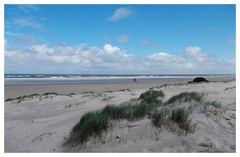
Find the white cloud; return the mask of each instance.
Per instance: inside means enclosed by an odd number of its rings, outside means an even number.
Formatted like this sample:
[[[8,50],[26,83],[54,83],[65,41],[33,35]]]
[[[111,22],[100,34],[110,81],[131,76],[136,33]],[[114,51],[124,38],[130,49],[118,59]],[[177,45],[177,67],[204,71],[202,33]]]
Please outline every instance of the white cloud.
[[[199,55],[197,54],[201,53],[201,48],[197,46],[193,46],[195,47],[188,47],[186,48],[186,52],[190,54],[191,55]]]
[[[113,46],[109,44],[105,44],[104,47],[104,51],[109,54],[112,54],[117,52],[121,50],[117,47]]]
[[[120,8],[116,9],[112,15],[107,19],[110,21],[115,21],[128,17],[132,15],[132,11],[128,8]]]
[[[43,55],[50,54],[50,55],[53,54],[54,49],[49,47],[47,44],[44,44],[40,45],[35,45],[31,47],[33,48],[30,48],[39,54]]]
[[[117,41],[123,43],[130,41],[129,40],[129,36],[125,34],[121,34],[123,35],[119,35],[117,38]]]
[[[158,52],[160,53],[156,53],[149,56],[150,59],[157,60],[163,60],[171,58],[171,55],[168,54],[164,52]]]
[[[5,57],[6,65],[18,65],[19,62],[24,63],[26,65],[25,69],[31,68],[31,66],[27,67],[27,65],[34,65],[39,68],[47,65],[55,70],[64,69],[66,73],[72,72],[73,73],[77,73],[84,71],[95,73],[159,73],[209,73],[234,73],[235,69],[235,62],[211,57],[202,51],[200,47],[195,46],[186,48],[185,52],[176,54],[165,52],[160,52],[151,54],[148,56],[134,56],[116,46],[107,43],[101,48],[92,46],[82,45],[74,47],[65,44],[55,45],[50,45],[46,44],[36,45],[26,49],[21,48],[15,49],[10,49],[9,47],[5,47]],[[198,58],[202,58],[202,56],[206,57],[203,60]],[[21,69],[21,66],[18,66],[17,69]],[[9,66],[5,67],[10,70]]]
[[[200,47],[196,46],[192,46],[194,47],[187,47],[186,49],[186,53],[191,56],[195,58],[197,60],[201,62],[203,62],[209,59],[208,55],[202,51]]]
[[[21,17],[19,18],[14,18],[12,22],[13,24],[21,27],[31,27],[42,31],[46,29],[45,26],[32,20],[31,18]]]
[[[5,50],[5,57],[13,59],[13,60],[22,62],[24,59],[29,59],[29,57],[32,57],[27,53],[23,53],[23,50],[19,49],[7,49],[9,50]]]
[[[170,64],[177,63],[181,64],[187,62],[187,60],[183,57],[179,55],[167,54],[169,53],[163,52],[158,52],[160,53],[151,54],[149,57],[150,59],[158,61],[165,62]]]

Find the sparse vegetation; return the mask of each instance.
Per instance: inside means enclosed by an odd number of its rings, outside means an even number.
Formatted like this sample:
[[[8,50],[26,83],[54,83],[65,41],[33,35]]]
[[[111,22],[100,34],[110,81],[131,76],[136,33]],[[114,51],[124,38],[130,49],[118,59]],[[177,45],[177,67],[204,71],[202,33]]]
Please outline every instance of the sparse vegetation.
[[[110,100],[116,96],[106,96],[108,97],[104,97],[102,100],[102,101],[106,101]]]
[[[178,108],[173,110],[172,109],[171,116],[171,120],[176,123],[178,124],[179,128],[183,129],[184,130],[188,131],[190,125],[189,114],[188,110],[187,110],[184,108]]]
[[[155,101],[158,96],[164,97],[162,92],[157,92],[153,94],[155,95],[150,97],[150,94],[148,93],[141,97],[143,100],[147,99],[145,100],[147,101],[143,101],[138,104],[124,103],[118,106],[110,105],[105,106],[102,110],[93,112],[90,112],[83,115],[79,122],[73,128],[71,132],[71,136],[68,141],[74,142],[78,142],[82,143],[88,140],[89,136],[101,136],[103,131],[108,129],[107,128],[109,127],[108,122],[109,124],[109,120],[120,120],[118,119],[136,120],[142,118],[148,114],[150,114],[156,107],[155,103],[150,103]],[[154,101],[149,99],[151,98],[155,100]]]
[[[109,117],[105,114],[104,115],[101,111],[98,111],[94,112],[89,112],[83,115],[78,124],[74,126],[71,132],[71,137],[70,137],[68,142],[81,143],[85,142],[86,141],[92,136],[96,137],[100,137],[102,135],[103,131],[107,130],[108,126],[108,121]]]
[[[101,113],[105,115],[110,118],[115,120],[116,119],[122,119],[126,118],[126,120],[129,114],[127,111],[128,108],[127,105],[113,106],[115,105],[108,105],[104,107]]]
[[[181,93],[170,98],[165,104],[170,104],[178,102],[180,104],[183,102],[192,102],[190,101],[194,100],[198,102],[201,102],[203,96],[204,95],[196,92],[184,92],[182,93]]]
[[[121,90],[117,90],[121,92],[128,91],[130,92],[132,90],[128,89],[119,89]]]
[[[236,86],[232,86],[234,87],[228,87],[223,90],[225,91],[230,90],[236,88]]]
[[[164,127],[181,135],[185,134],[186,136],[189,132],[193,133],[197,124],[192,123],[189,117],[192,111],[192,107],[190,103],[187,109],[185,105],[185,107],[177,106],[172,107],[168,105],[178,102],[180,106],[182,102],[188,102],[195,101],[206,106],[206,110],[208,110],[208,106],[215,108],[220,108],[221,104],[214,101],[203,101],[203,94],[195,92],[184,92],[179,94],[172,97],[163,104],[164,93],[161,91],[152,90],[148,90],[140,95],[138,99],[133,99],[127,102],[121,104],[117,106],[113,105],[107,105],[101,110],[93,112],[89,112],[83,115],[79,122],[74,126],[70,134],[70,137],[67,142],[74,143],[83,143],[87,141],[91,137],[101,137],[104,131],[106,131],[111,125],[110,121],[117,120],[125,119],[131,121],[138,120],[147,117],[151,118],[154,126],[160,128]]]
[[[194,132],[195,126],[195,124],[192,124],[190,119],[189,118],[189,110],[188,110],[184,108],[177,108],[170,110],[163,108],[164,109],[156,110],[154,113],[152,117],[152,122],[155,127],[162,128],[164,125],[166,129],[170,129],[172,131],[178,132],[181,134],[185,133],[186,136],[188,132]]]
[[[68,93],[70,94],[66,94],[66,96],[73,97],[71,96],[76,95],[76,93]]]
[[[160,128],[164,125],[165,125],[169,115],[170,111],[165,108],[159,110],[155,110],[155,111],[152,117],[152,123],[155,125],[153,126],[160,127]]]
[[[146,91],[147,92],[141,94],[139,97],[140,100],[141,98],[142,102],[151,103],[162,103],[161,97],[162,98],[164,97],[164,93],[161,91],[150,90]]]
[[[44,96],[53,95],[57,96],[55,95],[60,95],[58,93],[52,92],[47,92],[42,95]]]
[[[11,101],[13,101],[17,98],[8,98],[4,101],[6,102]]]
[[[23,101],[27,99],[32,99],[37,96],[39,96],[39,94],[30,94],[32,95],[27,95],[21,96],[14,98],[8,98],[4,101],[6,102],[11,101],[15,101],[16,99],[17,103],[21,103]]]

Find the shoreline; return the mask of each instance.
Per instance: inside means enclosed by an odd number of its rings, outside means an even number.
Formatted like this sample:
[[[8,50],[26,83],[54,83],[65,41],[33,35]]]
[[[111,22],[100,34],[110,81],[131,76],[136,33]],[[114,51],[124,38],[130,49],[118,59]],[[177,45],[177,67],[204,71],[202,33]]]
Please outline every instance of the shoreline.
[[[69,84],[71,83],[51,84],[30,84],[24,85],[20,84],[16,85],[11,85],[5,84],[4,87],[4,95],[5,99],[11,97],[16,97],[35,93],[42,94],[46,92],[56,92],[62,94],[67,94],[75,92],[86,92],[93,91],[97,92],[110,91],[115,91],[125,89],[145,89],[166,84],[183,83],[187,83],[188,81],[192,81],[192,78],[168,78],[170,79],[155,80],[143,82],[137,82],[109,83],[77,83]],[[204,77],[210,81],[226,81],[235,80],[235,76],[224,76],[220,77]]]

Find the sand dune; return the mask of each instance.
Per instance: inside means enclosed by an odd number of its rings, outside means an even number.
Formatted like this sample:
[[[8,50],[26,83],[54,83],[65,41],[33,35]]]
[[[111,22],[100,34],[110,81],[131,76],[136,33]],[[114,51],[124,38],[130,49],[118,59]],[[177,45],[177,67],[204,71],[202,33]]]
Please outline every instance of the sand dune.
[[[152,85],[139,88],[131,88],[129,85],[130,90],[121,90],[107,91],[103,92],[99,90],[92,92],[81,92],[69,95],[65,93],[59,95],[51,94],[33,96],[29,98],[23,98],[19,103],[18,99],[5,102],[5,152],[92,152],[235,152],[236,124],[236,108],[235,81],[218,82],[214,82],[198,84],[184,84],[187,82],[182,80],[181,84],[175,84],[157,87],[159,84]],[[195,92],[204,93],[204,99],[221,103],[221,114],[206,113],[202,113],[198,107],[194,107],[190,117],[193,123],[196,123],[195,131],[186,135],[182,135],[164,128],[159,129],[153,125],[151,119],[146,117],[142,119],[134,121],[123,120],[115,121],[111,121],[112,127],[105,132],[101,138],[90,138],[87,143],[71,147],[62,145],[69,137],[70,132],[72,128],[80,119],[82,115],[89,111],[94,111],[102,108],[108,104],[118,105],[122,103],[138,97],[142,93],[148,90],[151,87],[156,90],[162,90],[165,94],[164,101],[166,101],[171,97],[182,92]],[[11,97],[18,94],[8,95],[7,96]],[[123,89],[120,85],[119,89]]]

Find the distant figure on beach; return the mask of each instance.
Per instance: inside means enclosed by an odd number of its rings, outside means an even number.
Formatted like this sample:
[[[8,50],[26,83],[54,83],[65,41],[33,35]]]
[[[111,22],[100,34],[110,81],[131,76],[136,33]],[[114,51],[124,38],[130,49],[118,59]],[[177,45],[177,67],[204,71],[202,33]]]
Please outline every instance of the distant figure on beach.
[[[133,78],[133,82],[137,82],[137,79],[135,78]]]

